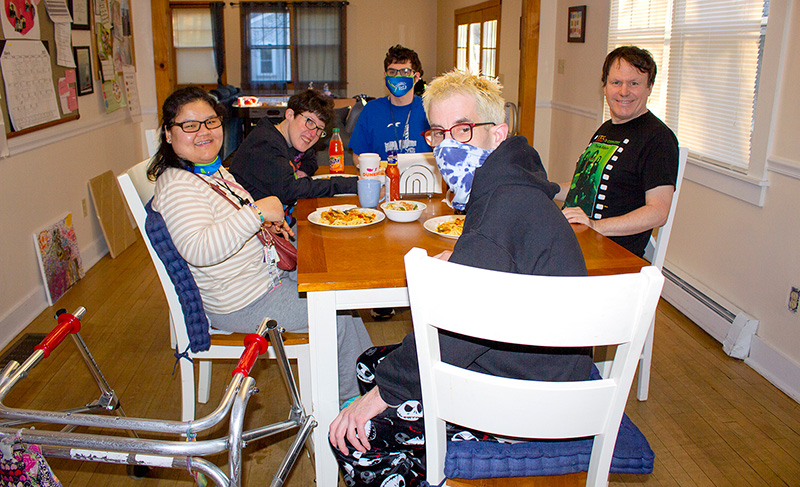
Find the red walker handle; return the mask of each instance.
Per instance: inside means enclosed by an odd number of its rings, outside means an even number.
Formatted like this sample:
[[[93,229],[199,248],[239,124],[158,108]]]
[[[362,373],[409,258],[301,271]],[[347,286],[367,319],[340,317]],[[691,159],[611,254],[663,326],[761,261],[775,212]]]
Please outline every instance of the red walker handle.
[[[246,336],[244,342],[245,346],[245,350],[241,356],[236,368],[234,370],[232,374],[234,377],[237,373],[241,373],[244,377],[247,377],[259,355],[267,351],[269,343],[264,337],[256,333],[251,333]]]
[[[63,340],[68,334],[79,332],[81,326],[80,319],[69,313],[65,312],[58,315],[58,324],[35,348],[35,350],[42,350],[46,359],[49,355]]]

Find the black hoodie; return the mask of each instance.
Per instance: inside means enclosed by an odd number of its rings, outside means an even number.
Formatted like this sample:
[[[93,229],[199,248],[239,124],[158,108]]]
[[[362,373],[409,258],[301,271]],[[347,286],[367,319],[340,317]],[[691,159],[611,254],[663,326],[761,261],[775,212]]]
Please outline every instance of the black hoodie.
[[[586,268],[580,248],[572,228],[552,200],[559,188],[557,184],[548,181],[538,153],[529,145],[524,137],[518,136],[505,140],[476,171],[466,211],[464,230],[455,247],[450,262],[493,270],[531,275],[586,276]],[[591,354],[589,349],[554,349],[513,347],[491,348],[489,342],[459,338],[442,333],[439,340],[444,362],[471,370],[498,376],[534,380],[552,380],[563,381],[588,379],[591,365]],[[376,381],[384,401],[395,406],[409,399],[421,400],[421,394],[414,337],[411,333],[405,337],[401,346],[388,355],[376,369]]]

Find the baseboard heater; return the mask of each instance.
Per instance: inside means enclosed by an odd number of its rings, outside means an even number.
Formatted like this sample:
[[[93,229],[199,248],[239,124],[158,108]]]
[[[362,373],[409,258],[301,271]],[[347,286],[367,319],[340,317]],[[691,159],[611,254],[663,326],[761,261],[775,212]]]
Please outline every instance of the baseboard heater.
[[[746,358],[749,354],[752,337],[756,333],[759,321],[726,301],[708,289],[702,289],[665,267],[662,271],[667,281],[664,288],[663,297],[713,337],[722,343],[724,351],[730,356],[741,359]]]

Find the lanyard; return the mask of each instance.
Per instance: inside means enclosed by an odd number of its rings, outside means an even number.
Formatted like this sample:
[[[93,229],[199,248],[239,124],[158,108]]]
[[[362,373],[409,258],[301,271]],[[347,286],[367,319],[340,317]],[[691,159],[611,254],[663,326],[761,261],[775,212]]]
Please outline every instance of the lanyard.
[[[409,124],[410,116],[413,106],[413,100],[411,104],[410,103],[408,114],[405,122],[403,134],[403,138],[398,137],[397,130],[397,125],[395,121],[393,111],[393,107],[390,100],[390,112],[392,120],[392,125],[394,132],[395,136],[395,140],[397,143],[397,152],[405,152],[407,148],[402,147],[401,142],[403,140],[407,140],[409,129]]]

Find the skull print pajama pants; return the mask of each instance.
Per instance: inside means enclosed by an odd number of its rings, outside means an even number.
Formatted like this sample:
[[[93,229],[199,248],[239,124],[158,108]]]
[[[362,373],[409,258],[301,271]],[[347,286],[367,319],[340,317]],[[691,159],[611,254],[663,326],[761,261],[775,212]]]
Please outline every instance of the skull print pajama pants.
[[[424,426],[422,404],[415,400],[409,400],[396,407],[390,407],[369,421],[365,426],[371,449],[363,454],[348,444],[349,455],[344,455],[338,449],[332,448],[347,486],[380,487],[417,487],[425,478],[425,459]],[[374,387],[374,372],[377,365],[387,354],[400,345],[394,345],[373,347],[365,351],[357,360],[357,376],[360,391],[362,395]],[[490,435],[457,427],[447,424],[447,435],[449,439],[498,441]]]

